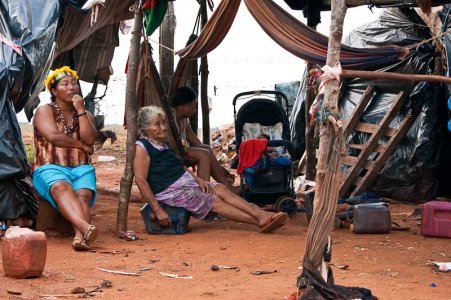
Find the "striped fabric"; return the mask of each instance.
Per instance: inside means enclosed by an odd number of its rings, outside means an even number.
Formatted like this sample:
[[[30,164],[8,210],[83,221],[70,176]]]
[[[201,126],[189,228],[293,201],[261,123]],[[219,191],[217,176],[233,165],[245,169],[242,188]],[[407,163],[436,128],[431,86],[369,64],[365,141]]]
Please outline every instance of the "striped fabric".
[[[58,55],[53,62],[52,69],[54,69],[64,65],[71,65],[77,72],[81,80],[88,82],[93,83],[95,76],[99,69],[108,68],[111,64],[115,49],[119,44],[119,22],[112,24],[104,27],[96,31],[90,36],[81,42],[72,49],[68,51],[57,54]]]
[[[345,140],[342,126],[340,127],[337,136],[332,136],[330,154],[328,158],[327,168],[319,191],[316,191],[314,205],[314,211],[309,226],[305,243],[305,257],[310,259],[314,267],[320,266],[329,238],[329,233],[335,216],[340,185],[340,170],[341,158],[345,152]],[[328,133],[332,135],[333,133]]]

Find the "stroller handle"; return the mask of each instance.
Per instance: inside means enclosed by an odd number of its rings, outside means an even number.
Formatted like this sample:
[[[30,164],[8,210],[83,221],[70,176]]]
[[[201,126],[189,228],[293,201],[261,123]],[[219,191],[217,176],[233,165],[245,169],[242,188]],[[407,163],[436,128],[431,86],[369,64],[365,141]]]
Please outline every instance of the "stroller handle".
[[[236,95],[233,99],[234,116],[235,114],[236,116],[236,104],[237,100],[241,100],[243,99],[238,99],[245,96],[256,95],[270,95],[279,96],[284,99],[285,103],[285,110],[288,116],[289,111],[288,110],[289,103],[288,100],[287,96],[283,93],[278,91],[266,90],[256,90],[254,91],[249,91],[240,93]]]
[[[269,140],[267,144],[267,146],[274,147],[278,147],[282,146],[286,147],[286,148],[290,154],[291,155],[293,155],[294,150],[294,146],[291,141],[285,140]]]

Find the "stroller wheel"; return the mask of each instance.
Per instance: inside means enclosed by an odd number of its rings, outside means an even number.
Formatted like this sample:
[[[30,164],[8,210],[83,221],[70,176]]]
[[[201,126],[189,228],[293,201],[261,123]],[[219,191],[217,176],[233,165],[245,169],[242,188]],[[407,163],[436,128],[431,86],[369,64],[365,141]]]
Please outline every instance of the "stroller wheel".
[[[291,217],[295,215],[297,210],[297,205],[294,199],[290,197],[286,196],[282,196],[278,198],[277,199],[275,203],[274,202],[273,208],[277,211],[286,213]]]

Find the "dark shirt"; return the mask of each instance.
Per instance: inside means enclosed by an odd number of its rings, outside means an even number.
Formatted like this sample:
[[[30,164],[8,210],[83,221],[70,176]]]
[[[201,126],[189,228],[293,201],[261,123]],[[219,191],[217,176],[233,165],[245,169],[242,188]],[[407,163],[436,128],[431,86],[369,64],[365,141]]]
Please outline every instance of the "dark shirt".
[[[186,171],[182,160],[176,156],[173,150],[169,148],[159,150],[152,145],[146,138],[138,139],[144,146],[150,158],[150,167],[147,179],[153,193],[157,194],[163,191],[179,179]]]

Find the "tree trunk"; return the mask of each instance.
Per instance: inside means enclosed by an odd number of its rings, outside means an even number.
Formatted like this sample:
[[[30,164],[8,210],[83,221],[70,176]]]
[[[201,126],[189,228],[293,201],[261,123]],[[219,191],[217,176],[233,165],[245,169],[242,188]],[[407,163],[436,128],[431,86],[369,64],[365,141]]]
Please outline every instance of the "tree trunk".
[[[128,63],[128,69],[126,85],[126,98],[125,109],[127,124],[126,157],[126,162],[124,172],[121,179],[117,217],[117,230],[120,232],[127,230],[128,208],[134,174],[133,173],[133,162],[135,154],[135,143],[137,135],[137,115],[138,111],[136,95],[136,82],[138,69],[139,55],[139,50],[143,21],[143,17],[140,8],[139,11],[135,12],[134,21],[134,28],[132,33],[131,44]]]
[[[174,12],[174,5],[171,0],[168,4],[168,8],[166,14],[160,27],[160,44],[161,44],[171,49],[174,49],[174,36],[176,24],[176,18]],[[174,70],[174,52],[164,47],[160,46],[159,49],[160,76],[166,93],[168,93],[171,81],[173,76]]]
[[[200,92],[202,115],[202,124],[203,140],[202,138],[203,143],[209,145],[210,143],[210,127],[209,116],[208,93],[208,75],[209,75],[207,54],[201,58],[201,66],[200,70],[201,76],[201,94]],[[208,21],[207,10],[207,5],[206,0],[201,0],[201,23],[202,29]]]
[[[346,12],[346,6],[343,0],[332,0],[332,9],[328,49],[326,64],[333,67],[339,62],[341,46],[341,42],[343,31],[343,23]],[[330,137],[330,127],[322,122],[320,122],[320,139],[316,181],[316,190],[320,190],[326,171],[328,150],[330,147],[331,138]],[[325,85],[325,89],[324,100],[322,106],[327,110],[333,112],[338,110],[339,82],[335,80],[330,80]]]
[[[332,9],[327,59],[327,65],[333,67],[339,62],[344,18],[346,14],[346,6],[344,1],[340,0],[332,0]],[[330,147],[332,142],[331,140],[332,134],[330,125],[327,120],[324,122],[320,121],[320,135],[319,154],[317,166],[316,185],[316,191],[321,191],[326,173],[328,162],[328,156]],[[325,94],[322,107],[327,112],[338,112],[337,104],[339,93],[339,82],[335,80],[329,80],[325,86]],[[322,224],[331,224],[327,227],[329,230],[333,222],[334,215],[332,215],[329,221],[324,215],[322,221],[319,215],[324,207],[336,209],[336,199],[321,199],[324,203],[319,203],[319,195],[316,193],[312,219],[320,219]],[[318,232],[311,223],[309,227],[309,232],[313,232],[313,239],[324,239],[319,249],[325,249],[320,253],[324,253],[327,245],[327,239],[322,238],[330,232]],[[312,262],[316,270],[321,264],[321,258],[314,254],[307,239],[306,248],[307,250],[305,254]],[[322,114],[321,119],[326,118]]]

